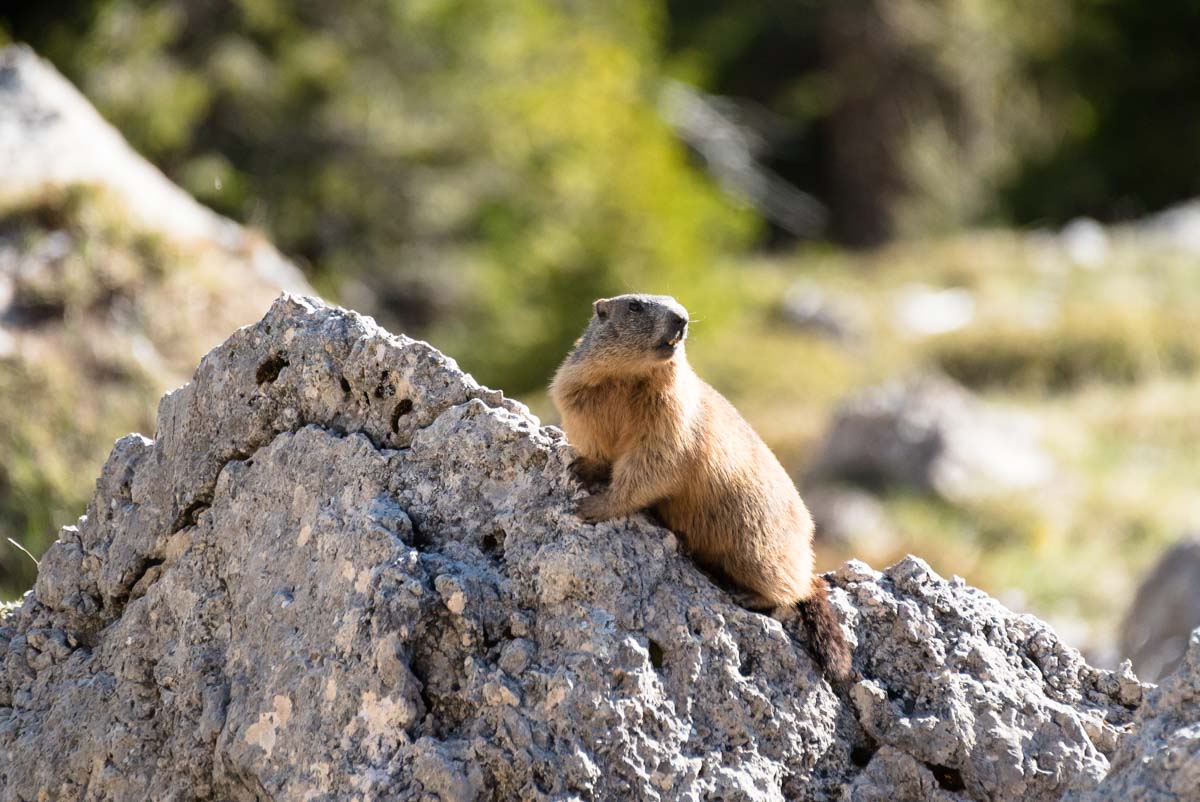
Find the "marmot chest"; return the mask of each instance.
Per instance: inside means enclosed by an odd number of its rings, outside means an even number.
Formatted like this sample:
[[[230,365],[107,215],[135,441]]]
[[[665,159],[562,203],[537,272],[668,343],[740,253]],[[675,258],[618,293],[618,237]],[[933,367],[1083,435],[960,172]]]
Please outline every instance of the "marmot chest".
[[[592,455],[611,461],[648,440],[660,440],[680,425],[678,411],[670,396],[664,391],[643,384],[621,382],[594,388],[591,392],[577,398],[570,413],[564,416],[568,432],[578,447],[583,447]]]

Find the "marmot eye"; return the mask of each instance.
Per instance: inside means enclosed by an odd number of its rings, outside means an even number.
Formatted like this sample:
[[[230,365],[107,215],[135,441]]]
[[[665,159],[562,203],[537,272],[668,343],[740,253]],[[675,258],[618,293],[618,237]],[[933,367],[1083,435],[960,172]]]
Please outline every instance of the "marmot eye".
[[[643,303],[635,300],[630,302],[628,307],[630,311],[635,312],[643,312],[645,307]]]

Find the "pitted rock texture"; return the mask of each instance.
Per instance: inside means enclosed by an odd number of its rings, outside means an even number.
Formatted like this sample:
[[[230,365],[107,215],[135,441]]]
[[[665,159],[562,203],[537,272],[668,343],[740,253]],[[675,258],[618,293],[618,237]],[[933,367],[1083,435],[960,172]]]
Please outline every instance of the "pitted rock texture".
[[[751,800],[1054,800],[1096,788],[1124,743],[1145,688],[1130,675],[1092,669],[1043,624],[909,558],[881,573],[853,561],[833,574],[831,597],[856,645],[856,682],[832,689],[815,669],[794,616],[772,618],[743,609],[681,554],[676,537],[640,516],[590,526],[571,513],[584,492],[568,472],[572,454],[560,431],[542,426],[522,406],[478,385],[430,345],[385,333],[368,319],[306,299],[284,296],[261,322],[238,332],[204,359],[191,383],[162,400],[154,441],[133,434],[117,442],[80,526],[67,528],[43,560],[35,589],[0,628],[0,800]]]

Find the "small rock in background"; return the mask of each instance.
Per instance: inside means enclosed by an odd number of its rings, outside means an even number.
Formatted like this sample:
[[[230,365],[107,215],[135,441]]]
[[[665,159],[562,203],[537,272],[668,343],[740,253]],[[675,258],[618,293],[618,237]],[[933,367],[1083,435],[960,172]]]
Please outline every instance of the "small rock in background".
[[[973,321],[976,313],[976,303],[973,295],[969,290],[962,288],[939,289],[921,284],[915,284],[905,287],[895,305],[894,319],[899,328],[911,335],[919,337],[941,334],[961,329]]]
[[[1183,538],[1167,550],[1142,582],[1120,628],[1120,648],[1122,655],[1131,660],[1138,675],[1150,681],[1158,681],[1174,671],[1182,661],[1191,632],[1200,626],[1200,534]]]
[[[808,282],[798,282],[788,289],[781,304],[780,313],[785,321],[799,329],[845,345],[854,344],[861,341],[864,328],[862,312],[842,299],[833,298],[818,285]]]
[[[1052,460],[1039,444],[1034,421],[1026,416],[989,407],[964,388],[943,377],[931,375],[874,387],[844,402],[817,453],[812,472],[815,477],[837,477],[868,484],[889,484],[913,486],[937,493],[948,500],[957,501],[1032,488],[1044,483],[1052,474]]]

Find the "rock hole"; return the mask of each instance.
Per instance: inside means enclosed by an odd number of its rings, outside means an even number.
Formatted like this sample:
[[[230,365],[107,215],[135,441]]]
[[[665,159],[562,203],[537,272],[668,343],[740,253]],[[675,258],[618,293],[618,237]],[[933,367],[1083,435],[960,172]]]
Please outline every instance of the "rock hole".
[[[499,631],[494,628],[485,626],[483,629],[483,635],[482,640],[484,650],[492,653],[493,658],[497,656],[499,652],[494,652],[504,638],[504,633]]]
[[[533,777],[535,786],[541,793],[546,794],[552,793],[555,785],[553,778],[556,774],[544,764],[539,763],[534,765],[533,770]]]
[[[429,684],[429,669],[424,660],[414,659],[410,667],[413,674],[418,681],[418,693],[426,714],[422,720],[422,727],[431,734],[437,737],[442,737],[445,733],[437,713],[438,707],[437,700],[430,691]]]
[[[753,655],[739,649],[739,673],[743,676],[748,677],[752,674],[754,667],[754,662]]]
[[[412,541],[411,545],[415,548],[422,549],[431,545],[431,541],[418,524],[416,520],[410,517],[410,523],[412,534]]]
[[[929,768],[940,787],[948,791],[956,792],[965,790],[965,784],[959,770],[950,767],[934,764],[926,763],[925,765]]]
[[[209,507],[210,505],[207,499],[197,499],[190,504],[179,514],[172,529],[173,533],[188,527],[196,525],[199,514]]]
[[[653,640],[648,640],[648,647],[649,655],[652,666],[657,670],[663,669],[664,661],[664,653],[660,644]]]
[[[280,353],[275,353],[268,359],[258,366],[256,373],[256,381],[258,384],[271,383],[275,381],[283,369],[290,364],[284,355]]]
[[[506,536],[506,532],[500,528],[496,528],[490,533],[484,535],[480,542],[480,547],[483,552],[492,556],[503,557],[503,546]]]
[[[339,379],[340,386],[343,393],[348,394],[351,392],[351,387],[347,379],[344,376]]]
[[[396,393],[396,389],[389,381],[390,373],[386,371],[381,372],[380,381],[374,391],[375,397],[379,399],[383,399],[393,397]]]
[[[391,427],[393,432],[396,433],[399,431],[399,422],[400,418],[410,413],[413,408],[413,402],[407,398],[401,400],[394,409],[391,416]]]
[[[164,564],[164,559],[147,557],[141,560],[134,572],[134,576],[120,596],[130,600],[143,597],[151,585],[158,581],[162,573],[160,566]]]
[[[870,762],[878,748],[875,744],[861,744],[853,747],[850,756],[853,765],[860,768],[865,768]]]
[[[136,585],[142,580],[151,569],[164,563],[164,558],[144,558],[141,563],[137,571],[137,576],[131,586]]]

